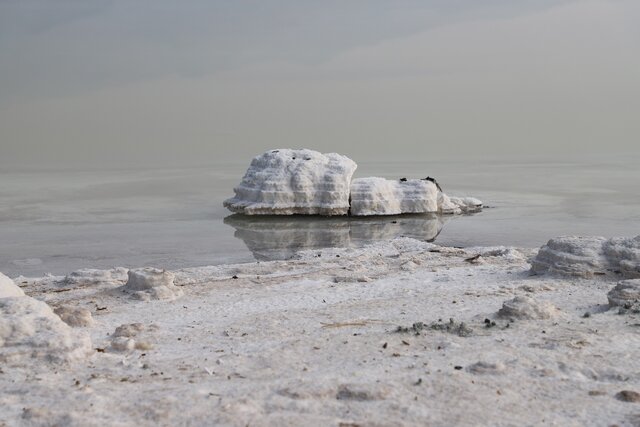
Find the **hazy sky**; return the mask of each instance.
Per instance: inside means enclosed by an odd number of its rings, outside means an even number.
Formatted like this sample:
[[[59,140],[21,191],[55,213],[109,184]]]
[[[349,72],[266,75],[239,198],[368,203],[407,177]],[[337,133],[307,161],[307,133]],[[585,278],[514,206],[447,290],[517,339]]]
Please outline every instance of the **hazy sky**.
[[[189,1],[141,0],[0,0],[0,166],[155,165],[244,160],[272,147],[304,147],[345,153],[356,159],[429,158],[507,153],[510,157],[559,154],[640,153],[640,0],[438,0],[321,0]]]

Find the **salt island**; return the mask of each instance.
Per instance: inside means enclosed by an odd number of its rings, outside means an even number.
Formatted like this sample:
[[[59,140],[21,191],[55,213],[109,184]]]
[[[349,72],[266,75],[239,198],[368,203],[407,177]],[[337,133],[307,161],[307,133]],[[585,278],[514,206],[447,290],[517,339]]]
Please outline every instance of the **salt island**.
[[[358,216],[395,215],[411,213],[427,213],[456,214],[479,211],[482,207],[482,201],[471,197],[448,197],[433,178],[413,179],[402,178],[395,180],[376,177],[352,179],[357,166],[354,161],[345,156],[334,153],[324,154],[308,149],[278,149],[268,151],[254,158],[239,185],[234,189],[235,196],[224,201],[224,206],[233,212],[248,215],[290,215],[299,214],[308,215],[341,216],[347,215]]]

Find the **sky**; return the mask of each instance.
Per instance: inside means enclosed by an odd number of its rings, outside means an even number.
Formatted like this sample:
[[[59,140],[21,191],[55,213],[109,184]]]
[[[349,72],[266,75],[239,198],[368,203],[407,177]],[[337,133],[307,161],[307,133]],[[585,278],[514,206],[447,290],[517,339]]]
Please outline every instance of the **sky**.
[[[347,154],[356,160],[419,159],[505,157],[514,158],[595,157],[640,154],[640,2],[636,0],[331,0],[177,1],[155,0],[0,0],[0,168],[204,165],[225,162],[244,162],[267,149],[289,147]]]

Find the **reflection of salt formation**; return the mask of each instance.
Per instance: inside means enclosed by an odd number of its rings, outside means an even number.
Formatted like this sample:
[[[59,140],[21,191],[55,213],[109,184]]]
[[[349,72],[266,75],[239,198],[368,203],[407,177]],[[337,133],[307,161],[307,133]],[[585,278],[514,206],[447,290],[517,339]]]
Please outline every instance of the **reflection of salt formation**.
[[[357,166],[351,159],[334,153],[324,154],[311,150],[280,149],[269,151],[253,159],[240,184],[234,190],[236,195],[223,203],[230,211],[250,215],[290,215],[297,214],[335,216],[353,215],[360,216],[392,215],[418,213],[458,214],[479,211],[482,207],[482,202],[474,198],[447,197],[433,178],[389,180],[375,177],[350,180]]]
[[[257,260],[265,260],[286,259],[292,257],[297,251],[333,247],[349,247],[377,240],[386,240],[404,236],[426,241],[434,241],[447,219],[434,215],[411,215],[394,218],[386,217],[355,218],[343,217],[283,217],[273,216],[251,217],[240,215],[232,215],[224,219],[224,223],[236,228],[235,237],[242,239]]]
[[[546,245],[542,246],[532,263],[532,271],[536,273],[543,273],[548,272],[583,277],[589,277],[600,274],[618,273],[626,278],[640,278],[640,235],[633,238],[618,238],[606,239],[602,237],[584,237],[566,236],[551,239]]]
[[[290,215],[294,214],[347,215],[349,208],[349,188],[352,176],[357,166],[351,159],[334,153],[324,154],[311,150],[301,150],[281,149],[269,151],[254,158],[241,182],[235,189],[235,197],[225,201],[223,205],[231,211],[251,215]]]

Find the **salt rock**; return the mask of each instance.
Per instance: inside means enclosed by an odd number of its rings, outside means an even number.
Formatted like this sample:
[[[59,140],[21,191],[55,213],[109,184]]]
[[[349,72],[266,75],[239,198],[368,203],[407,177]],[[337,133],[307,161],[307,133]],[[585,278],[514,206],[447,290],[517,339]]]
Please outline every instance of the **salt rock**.
[[[605,272],[609,266],[609,262],[604,253],[603,248],[606,239],[602,237],[590,237],[564,236],[549,240],[547,244],[542,246],[535,258],[532,260],[531,267],[532,272],[540,274],[547,272],[587,278],[591,277],[598,272]]]
[[[128,270],[128,280],[123,289],[126,292],[131,293],[135,297],[142,300],[159,299],[167,299],[171,300],[183,295],[183,291],[174,285],[175,275],[169,271],[148,267],[145,268],[134,269]]]
[[[607,241],[603,245],[603,251],[609,262],[612,268],[620,271],[624,278],[640,278],[640,235],[633,238],[613,238]]]
[[[117,327],[112,336],[110,350],[114,352],[129,352],[135,349],[140,350],[148,350],[153,347],[152,343],[147,339],[139,339],[139,335],[147,330],[153,331],[157,330],[157,325],[152,325],[148,328],[144,325],[140,323],[133,323],[131,324],[124,324]]]
[[[526,319],[547,319],[556,317],[558,313],[557,308],[552,304],[548,302],[537,301],[529,297],[519,296],[504,302],[502,308],[497,312],[498,316],[509,318]]]
[[[10,297],[0,299],[0,364],[19,366],[27,365],[34,360],[55,363],[78,362],[93,352],[90,338],[86,332],[73,330],[58,317],[47,304],[30,297]]]
[[[60,317],[63,322],[70,326],[75,327],[88,327],[93,326],[94,322],[91,312],[88,309],[80,307],[61,306],[54,308],[54,313]]]
[[[25,295],[22,289],[16,285],[14,281],[0,272],[0,298],[15,297],[19,297]]]
[[[618,283],[607,295],[610,307],[617,307],[615,306],[623,307],[627,306],[640,305],[640,279],[634,279],[632,280],[625,280]]]
[[[482,208],[483,203],[478,199],[471,197],[450,197],[440,191],[438,194],[438,212],[442,214],[455,214],[470,213],[480,211]]]
[[[323,215],[346,215],[349,210],[349,199],[351,179],[357,167],[356,163],[347,157],[335,153],[323,154],[309,149],[293,150],[288,148],[268,151],[254,158],[240,183],[234,190],[236,196],[224,201],[224,206],[234,212],[250,215],[287,215],[300,214]]]
[[[394,215],[416,213],[428,213],[459,214],[480,210],[483,202],[474,198],[462,198],[450,197],[439,191],[437,186],[434,182],[427,180],[391,180],[375,177],[354,179],[351,186],[351,215],[356,216],[389,215]]]
[[[612,271],[619,272],[624,278],[640,278],[640,235],[633,238],[618,238],[606,239],[602,237],[585,237],[567,236],[552,239],[539,250],[538,254],[532,262],[532,271],[536,273],[543,273],[548,272],[589,278],[596,274],[606,274]]]
[[[351,185],[351,214],[355,216],[382,215],[396,215],[406,213],[433,213],[438,211],[437,199],[438,195],[437,187],[433,182],[424,180],[391,180],[375,177],[354,179]]]

